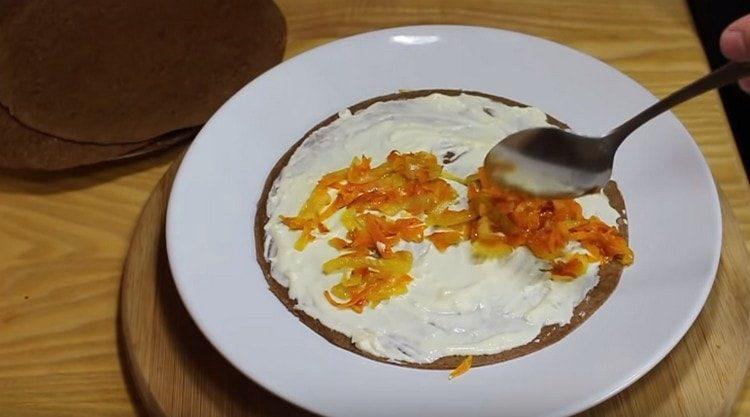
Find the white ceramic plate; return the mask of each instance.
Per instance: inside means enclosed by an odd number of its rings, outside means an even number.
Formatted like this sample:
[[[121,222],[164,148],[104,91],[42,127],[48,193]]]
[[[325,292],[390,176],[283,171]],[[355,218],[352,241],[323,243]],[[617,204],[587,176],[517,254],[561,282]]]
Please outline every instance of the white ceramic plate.
[[[617,290],[595,315],[560,342],[520,359],[472,370],[457,380],[449,381],[445,371],[416,370],[375,362],[335,347],[301,323],[269,292],[255,257],[252,221],[266,176],[279,157],[312,126],[337,111],[363,100],[404,89],[457,88],[486,92],[534,105],[584,133],[602,133],[656,100],[647,90],[616,70],[591,57],[561,45],[514,32],[463,26],[423,26],[390,29],[346,38],[309,51],[274,68],[244,87],[211,118],[190,148],[176,177],[166,218],[169,260],[180,295],[196,323],[218,350],[243,373],[279,396],[319,414],[339,416],[449,416],[464,415],[551,416],[575,413],[614,395],[648,371],[672,349],[696,318],[710,290],[720,255],[721,223],[717,193],[705,161],[687,131],[672,114],[663,115],[635,133],[618,152],[614,175],[626,200],[635,265],[625,270]]]

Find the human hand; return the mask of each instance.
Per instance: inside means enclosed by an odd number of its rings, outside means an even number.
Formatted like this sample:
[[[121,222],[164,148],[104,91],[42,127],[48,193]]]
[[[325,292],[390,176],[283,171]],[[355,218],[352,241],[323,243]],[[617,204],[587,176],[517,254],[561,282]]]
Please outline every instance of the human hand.
[[[729,25],[722,34],[720,40],[720,48],[725,57],[732,61],[750,62],[750,15],[746,15]],[[740,87],[746,92],[750,93],[750,76],[739,81]]]

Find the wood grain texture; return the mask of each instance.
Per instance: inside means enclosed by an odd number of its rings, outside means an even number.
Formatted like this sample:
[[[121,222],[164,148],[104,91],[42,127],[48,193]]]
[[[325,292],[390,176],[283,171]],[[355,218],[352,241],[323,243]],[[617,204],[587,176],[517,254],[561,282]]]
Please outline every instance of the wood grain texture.
[[[311,414],[275,396],[245,377],[228,363],[209,343],[192,321],[180,300],[170,272],[166,255],[164,228],[166,205],[177,166],[176,162],[166,173],[146,203],[136,226],[124,265],[120,302],[120,324],[125,362],[133,380],[135,389],[149,415],[155,417],[179,416],[222,417],[261,416],[306,416]]]
[[[169,191],[177,166],[177,162],[166,173],[147,202],[135,228],[123,271],[120,306],[120,318],[127,368],[133,377],[135,389],[150,416],[247,417],[304,415],[308,413],[282,400],[245,378],[215,351],[193,323],[178,296],[167,262],[164,235],[164,222]],[[740,388],[750,355],[746,347],[750,345],[750,283],[747,279],[750,268],[744,261],[746,253],[737,224],[726,204],[722,203],[724,234],[721,263],[717,279],[706,305],[694,325],[679,344],[656,368],[623,392],[594,408],[583,413],[579,417],[597,416],[630,417],[647,415],[673,417],[728,415]]]
[[[0,416],[133,416],[137,413],[121,369],[116,342],[116,307],[121,268],[131,233],[142,205],[176,153],[172,151],[153,158],[54,175],[19,176],[0,172]],[[525,32],[569,45],[617,67],[660,97],[709,70],[683,0],[615,0],[603,2],[584,0],[483,0],[455,1],[425,0],[404,2],[365,0],[284,0],[278,2],[288,21],[288,57],[339,37],[379,28],[410,24],[441,23],[475,24]],[[736,219],[745,245],[750,247],[750,190],[717,95],[711,92],[674,110],[699,144]],[[738,416],[750,416],[750,387],[746,387],[734,413]],[[699,373],[691,377],[709,383],[714,379]],[[711,352],[696,345],[689,348],[705,356]],[[684,399],[685,408],[694,400]],[[690,367],[690,362],[676,365]]]

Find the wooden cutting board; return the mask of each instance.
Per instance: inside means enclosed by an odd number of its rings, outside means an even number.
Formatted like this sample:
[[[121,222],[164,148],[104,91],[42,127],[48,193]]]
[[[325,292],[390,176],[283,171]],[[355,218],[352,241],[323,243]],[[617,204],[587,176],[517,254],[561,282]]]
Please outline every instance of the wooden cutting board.
[[[178,160],[160,181],[144,208],[134,232],[124,268],[120,304],[121,345],[133,384],[147,412],[152,416],[198,416],[202,417],[311,415],[305,411],[275,396],[242,375],[219,355],[195,326],[180,300],[169,271],[164,240],[164,223],[167,200],[177,166]],[[623,392],[581,415],[586,416],[662,416],[667,417],[728,415],[743,382],[750,355],[750,270],[739,229],[726,205],[722,203],[724,222],[724,240],[718,276],[705,307],[696,322],[676,348],[649,373]]]

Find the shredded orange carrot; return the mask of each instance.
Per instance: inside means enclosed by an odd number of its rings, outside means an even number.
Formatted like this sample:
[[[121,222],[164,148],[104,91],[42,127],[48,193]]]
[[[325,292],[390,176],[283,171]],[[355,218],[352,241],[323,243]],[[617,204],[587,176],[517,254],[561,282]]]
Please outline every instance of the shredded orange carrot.
[[[466,373],[471,368],[473,360],[473,356],[469,355],[452,371],[450,372],[449,377],[451,380],[460,376]]]
[[[447,209],[457,197],[456,191],[441,177],[442,169],[434,155],[424,152],[402,154],[393,150],[382,165],[372,167],[370,158],[364,156],[354,159],[348,168],[325,175],[318,183],[296,217],[281,217],[281,221],[292,230],[300,230],[301,234],[294,246],[298,250],[303,250],[307,244],[328,230],[323,222],[339,210],[344,209],[341,219],[347,230],[346,240],[339,237],[328,240],[329,245],[342,252],[341,256],[328,261],[323,266],[324,274],[343,273],[341,281],[323,294],[332,305],[360,312],[367,306],[373,307],[391,297],[405,293],[412,277],[408,275],[412,261],[410,252],[392,250],[400,241],[420,242],[424,239],[425,219],[429,217],[432,224],[448,227],[467,222],[473,217],[467,210],[453,211]],[[407,212],[407,217],[393,220],[385,217]],[[329,191],[335,191],[332,199]]]
[[[574,254],[566,259],[556,260],[552,263],[552,267],[550,270],[553,279],[561,281],[569,281],[574,279],[579,276],[584,274],[587,270],[592,257],[585,254]]]
[[[429,226],[440,226],[445,227],[458,225],[466,223],[476,218],[476,214],[468,210],[453,211],[453,210],[446,209],[438,213],[429,213],[426,221]]]
[[[470,179],[468,193],[470,211],[476,213],[477,218],[472,221],[472,239],[475,243],[475,251],[482,255],[507,252],[507,246],[515,247],[526,246],[539,258],[550,261],[557,261],[565,256],[564,249],[570,241],[577,241],[589,252],[593,261],[608,262],[614,259],[626,265],[633,263],[633,254],[625,239],[616,228],[604,223],[596,217],[584,218],[580,205],[574,199],[545,199],[529,197],[508,189],[500,188],[490,181],[481,168],[477,174]],[[585,273],[585,265],[582,259],[574,257],[575,262],[563,270],[561,264],[556,267],[564,275],[575,277]]]
[[[445,231],[437,231],[433,233],[427,237],[434,245],[440,252],[443,252],[449,247],[457,244],[464,240],[461,233],[459,231],[451,230]]]
[[[294,248],[301,251],[318,236],[329,232],[324,221],[343,208],[341,220],[348,232],[345,238],[337,237],[329,240],[328,244],[343,254],[324,263],[323,270],[325,274],[342,273],[341,281],[323,294],[332,305],[361,313],[367,306],[374,307],[383,301],[406,292],[411,276],[412,254],[407,251],[393,251],[400,242],[422,242],[429,227],[431,232],[426,238],[441,252],[464,241],[470,241],[473,254],[479,258],[503,258],[519,246],[526,246],[536,257],[550,262],[552,279],[571,280],[585,273],[591,262],[608,262],[615,260],[627,265],[633,263],[633,253],[618,230],[595,217],[585,219],[580,206],[574,199],[544,199],[534,198],[494,185],[482,168],[464,180],[444,171],[434,155],[427,152],[404,153],[392,151],[384,163],[372,168],[370,157],[355,157],[349,167],[325,175],[320,179],[296,217],[281,216],[281,221],[292,230],[301,232]],[[468,209],[451,210],[459,195],[445,179],[467,185]],[[589,254],[565,254],[568,242],[578,242]]]

